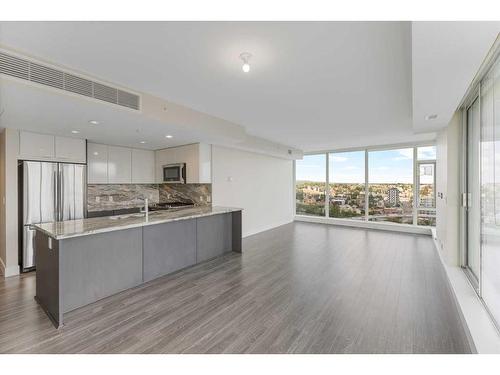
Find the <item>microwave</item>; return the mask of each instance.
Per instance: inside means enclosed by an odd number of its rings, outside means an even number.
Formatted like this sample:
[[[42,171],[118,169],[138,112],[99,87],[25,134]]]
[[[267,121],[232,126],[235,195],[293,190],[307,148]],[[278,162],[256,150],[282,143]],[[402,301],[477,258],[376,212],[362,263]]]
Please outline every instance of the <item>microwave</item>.
[[[163,174],[163,182],[170,183],[186,183],[186,163],[178,163],[176,164],[168,164],[162,166]]]

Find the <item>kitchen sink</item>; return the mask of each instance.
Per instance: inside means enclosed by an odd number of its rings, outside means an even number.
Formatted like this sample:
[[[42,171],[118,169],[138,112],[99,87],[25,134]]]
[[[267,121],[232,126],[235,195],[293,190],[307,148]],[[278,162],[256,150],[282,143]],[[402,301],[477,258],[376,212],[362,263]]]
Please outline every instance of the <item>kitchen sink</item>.
[[[135,213],[133,214],[128,214],[112,216],[109,216],[108,219],[113,220],[121,220],[131,218],[143,218],[145,217],[145,213]],[[162,213],[168,210],[159,210],[161,211],[157,211],[149,212],[149,216],[154,216]]]
[[[121,220],[131,218],[138,218],[145,217],[145,214],[143,213],[138,213],[134,214],[130,214],[113,216],[109,216],[108,219],[113,220]]]

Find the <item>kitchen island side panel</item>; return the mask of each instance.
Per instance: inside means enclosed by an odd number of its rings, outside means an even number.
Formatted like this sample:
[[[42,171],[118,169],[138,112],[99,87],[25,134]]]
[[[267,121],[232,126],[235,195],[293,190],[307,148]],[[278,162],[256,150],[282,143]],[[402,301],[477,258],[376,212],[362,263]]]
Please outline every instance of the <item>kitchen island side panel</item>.
[[[59,272],[59,250],[58,241],[52,239],[42,232],[37,231],[35,235],[36,261],[36,292],[35,299],[44,310],[53,322],[57,328],[62,324],[62,312],[60,309],[60,295]]]
[[[62,312],[67,312],[127,289],[140,285],[143,281],[142,246],[142,227],[130,229],[59,240],[61,294],[60,299]]]
[[[240,210],[241,211],[236,211],[232,212],[231,216],[232,218],[232,251],[240,253],[242,253],[242,211]]]
[[[196,219],[188,220],[174,221],[174,222],[143,227],[144,277],[144,282],[146,282],[181,269],[196,264]]]
[[[232,250],[232,218],[231,213],[227,214],[224,214],[198,218],[197,221],[197,262],[201,262],[221,255]]]

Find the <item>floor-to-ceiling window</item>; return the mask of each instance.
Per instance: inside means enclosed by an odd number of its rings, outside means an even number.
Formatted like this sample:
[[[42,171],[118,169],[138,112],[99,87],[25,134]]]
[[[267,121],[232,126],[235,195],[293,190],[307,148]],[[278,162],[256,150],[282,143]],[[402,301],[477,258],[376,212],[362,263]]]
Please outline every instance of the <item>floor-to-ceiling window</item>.
[[[297,160],[295,172],[296,178],[296,213],[301,214],[319,216],[325,216],[326,178],[326,154],[318,154],[316,155],[307,155],[301,160]]]
[[[435,226],[436,218],[435,206],[436,202],[435,179],[436,169],[436,149],[434,145],[417,145],[409,147],[366,149],[343,151],[334,151],[305,156],[302,160],[296,161],[296,214],[301,215],[321,216],[339,219],[362,220],[426,226]]]
[[[402,148],[398,149],[375,151],[370,151],[368,160],[369,196],[369,221],[386,221],[396,223],[413,224],[413,174],[414,170],[413,159],[414,148]]]
[[[365,213],[365,151],[355,151],[351,152],[329,153],[329,195],[329,216],[336,218],[364,219]]]

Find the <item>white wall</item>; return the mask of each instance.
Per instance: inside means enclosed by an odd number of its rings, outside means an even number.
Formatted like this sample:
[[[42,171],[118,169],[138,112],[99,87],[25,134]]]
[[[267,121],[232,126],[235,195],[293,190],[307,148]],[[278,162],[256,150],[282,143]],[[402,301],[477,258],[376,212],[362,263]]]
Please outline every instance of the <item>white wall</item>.
[[[443,193],[443,198],[438,197],[436,203],[437,218],[436,229],[437,241],[447,263],[454,266],[460,265],[460,168],[461,146],[461,131],[462,115],[461,111],[457,111],[452,118],[448,126],[439,133],[436,140],[437,152],[436,190],[438,194]]]
[[[214,145],[212,149],[212,195],[213,205],[237,207],[243,208],[243,236],[247,236],[279,226],[293,221],[293,161]]]
[[[18,257],[18,223],[17,219],[18,215],[17,167],[17,160],[19,139],[17,130],[8,129],[4,129],[0,136],[0,205],[0,272],[6,277],[19,274]]]

